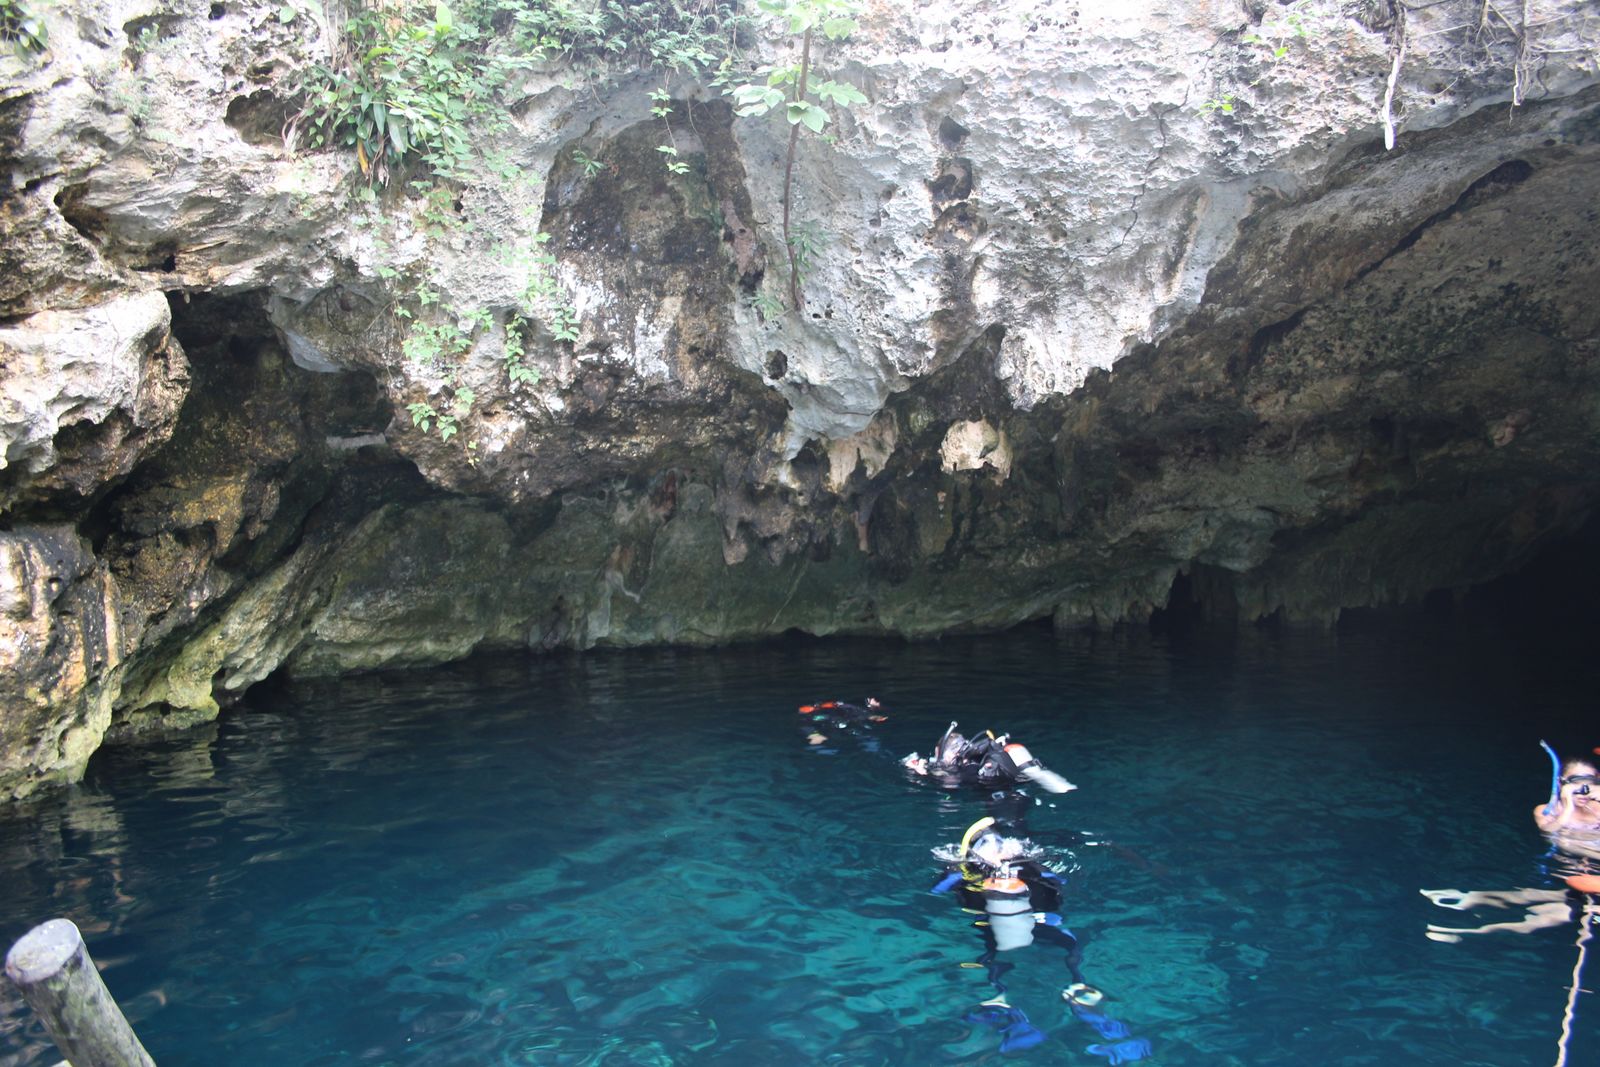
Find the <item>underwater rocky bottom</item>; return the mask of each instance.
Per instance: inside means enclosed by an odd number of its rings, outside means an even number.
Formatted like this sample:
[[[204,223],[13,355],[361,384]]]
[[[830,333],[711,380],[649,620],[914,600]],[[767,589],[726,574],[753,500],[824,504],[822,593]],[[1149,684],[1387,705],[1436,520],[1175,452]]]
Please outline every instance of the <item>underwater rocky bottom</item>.
[[[949,723],[1009,730],[1080,790],[1035,798],[1028,830],[1068,878],[1063,919],[1082,941],[1084,976],[1107,993],[1100,1011],[1149,1043],[1163,1067],[1284,1063],[1490,1065],[1553,1063],[1576,956],[1576,926],[1433,943],[1424,928],[1516,917],[1437,909],[1418,890],[1553,886],[1549,849],[1528,818],[1549,784],[1540,738],[1575,752],[1600,742],[1591,705],[1600,670],[1589,633],[1544,634],[1423,619],[1328,634],[1060,635],[1039,629],[926,643],[798,641],[713,651],[651,651],[475,661],[445,669],[259,688],[217,724],[96,756],[82,785],[36,798],[0,820],[0,933],[9,941],[51,915],[72,917],[159,1065],[904,1064],[999,1062],[1001,1035],[968,1017],[991,993],[972,916],[928,890],[942,871],[930,853],[985,813],[985,797],[910,781],[892,757],[933,743]],[[1107,1041],[1059,999],[1069,980],[1060,950],[1042,942],[1009,954],[1008,997],[1046,1037],[1005,1060],[1105,1064]],[[798,704],[874,695],[891,714],[866,743],[808,747]],[[22,1006],[0,1007],[0,1065],[48,1065],[58,1058]],[[1600,1058],[1600,1006],[1578,997],[1571,1063]]]

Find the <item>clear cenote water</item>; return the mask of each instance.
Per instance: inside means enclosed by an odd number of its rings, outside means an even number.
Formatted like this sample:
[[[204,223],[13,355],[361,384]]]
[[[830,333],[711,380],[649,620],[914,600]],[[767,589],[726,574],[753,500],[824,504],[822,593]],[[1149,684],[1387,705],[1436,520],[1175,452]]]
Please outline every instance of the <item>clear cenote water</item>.
[[[36,921],[63,914],[80,924],[111,988],[160,1066],[673,1064],[1105,1064],[1085,1049],[1100,1038],[1064,1009],[1062,954],[1041,944],[1011,954],[1010,999],[1050,1036],[1034,1049],[1002,1057],[995,1034],[962,1018],[990,994],[971,917],[927,890],[941,872],[929,853],[984,813],[983,797],[911,782],[889,756],[929,747],[949,722],[1008,729],[1081,789],[1032,808],[1029,829],[1071,872],[1064,913],[1083,943],[1083,974],[1108,994],[1104,1009],[1152,1044],[1158,1065],[1512,1065],[1552,1063],[1576,953],[1574,927],[1435,944],[1423,927],[1491,919],[1433,907],[1418,889],[1550,886],[1545,845],[1528,816],[1549,785],[1540,736],[1574,753],[1600,741],[1592,705],[1600,662],[1585,641],[1548,643],[1419,622],[1369,633],[1180,639],[1060,636],[1041,630],[932,643],[806,642],[708,652],[595,653],[259,690],[210,729],[99,754],[83,783],[0,817],[0,932],[7,945]],[[850,744],[829,755],[804,744],[797,704],[871,695],[887,705],[878,753]],[[0,1066],[55,1064],[43,1032],[9,992],[0,1007]],[[1600,1062],[1600,1005],[1580,996],[1571,1064]]]

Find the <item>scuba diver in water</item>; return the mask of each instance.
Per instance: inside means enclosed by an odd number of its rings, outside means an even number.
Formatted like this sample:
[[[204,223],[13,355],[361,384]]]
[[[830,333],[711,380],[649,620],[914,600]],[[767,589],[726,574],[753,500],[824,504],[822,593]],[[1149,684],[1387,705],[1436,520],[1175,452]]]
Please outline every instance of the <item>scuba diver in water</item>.
[[[992,789],[1011,789],[1022,783],[1034,783],[1049,792],[1059,794],[1073,790],[1077,787],[1046,767],[1021,744],[1010,740],[1008,735],[995,736],[991,730],[970,740],[956,732],[957,723],[953,720],[928,758],[914,752],[901,761],[904,767],[916,774],[941,780],[948,785],[973,784]]]
[[[941,895],[954,892],[964,909],[984,916],[973,924],[981,930],[985,949],[974,965],[984,968],[996,994],[964,1017],[967,1022],[985,1024],[1000,1034],[1002,1053],[1036,1046],[1048,1037],[1022,1011],[1008,1002],[1004,977],[1015,965],[998,957],[1037,942],[1061,949],[1071,981],[1061,993],[1074,1015],[1092,1028],[1104,1040],[1088,1046],[1089,1053],[1105,1057],[1114,1065],[1146,1059],[1152,1052],[1147,1039],[1133,1038],[1126,1024],[1095,1010],[1104,994],[1085,981],[1080,969],[1082,953],[1077,937],[1062,925],[1060,909],[1065,879],[1042,862],[1040,851],[1029,841],[999,834],[993,818],[983,818],[968,828],[959,846],[934,852],[951,867],[930,892]]]
[[[865,751],[878,752],[880,748],[878,740],[871,732],[874,725],[887,721],[880,702],[874,697],[867,697],[865,707],[838,701],[831,701],[799,706],[798,713],[807,717],[802,727],[808,744],[817,748],[825,754],[836,754],[840,738],[853,738]]]

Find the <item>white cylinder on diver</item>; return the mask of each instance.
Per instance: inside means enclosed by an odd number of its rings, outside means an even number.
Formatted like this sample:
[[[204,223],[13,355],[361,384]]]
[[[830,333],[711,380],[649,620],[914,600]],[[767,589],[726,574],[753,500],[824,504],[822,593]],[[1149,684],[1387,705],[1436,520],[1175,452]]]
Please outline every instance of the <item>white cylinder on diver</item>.
[[[1035,919],[1028,888],[1025,883],[1013,876],[1002,874],[988,878],[983,882],[982,891],[989,927],[999,951],[1006,951],[1027,946],[1033,942]]]
[[[1005,745],[1005,751],[1017,768],[1017,775],[1055,794],[1062,794],[1078,788],[1060,775],[1048,769],[1034,758],[1026,747],[1019,743],[1013,742]]]

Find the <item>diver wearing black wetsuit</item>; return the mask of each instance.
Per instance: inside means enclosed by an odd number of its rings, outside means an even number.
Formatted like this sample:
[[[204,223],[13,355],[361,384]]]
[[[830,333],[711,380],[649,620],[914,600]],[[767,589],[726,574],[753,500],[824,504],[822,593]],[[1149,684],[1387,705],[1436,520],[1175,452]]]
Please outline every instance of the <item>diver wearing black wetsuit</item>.
[[[941,779],[948,784],[974,785],[993,790],[1012,789],[1026,783],[1034,783],[1051,793],[1065,793],[1077,787],[1046,767],[1021,744],[1010,740],[1008,735],[995,736],[990,730],[970,740],[955,731],[956,723],[952,723],[930,756],[924,759],[915,753],[901,761],[904,766],[916,773]]]
[[[988,969],[990,980],[999,994],[1006,990],[1000,977],[1014,965],[996,962],[999,953],[1040,941],[1064,949],[1066,966],[1075,983],[1084,983],[1079,968],[1082,952],[1074,935],[1061,926],[1062,877],[1022,851],[1022,841],[1003,837],[993,829],[994,818],[985,818],[968,830],[960,858],[932,890],[936,894],[954,892],[962,907],[987,916],[978,925],[985,939],[986,951],[978,961]]]
[[[887,721],[887,716],[882,713],[882,706],[876,698],[868,697],[864,707],[836,700],[800,706],[799,713],[806,717],[801,726],[808,743],[828,755],[838,751],[836,746],[843,738],[851,738],[866,751],[879,752],[880,743],[872,731],[873,725]]]

